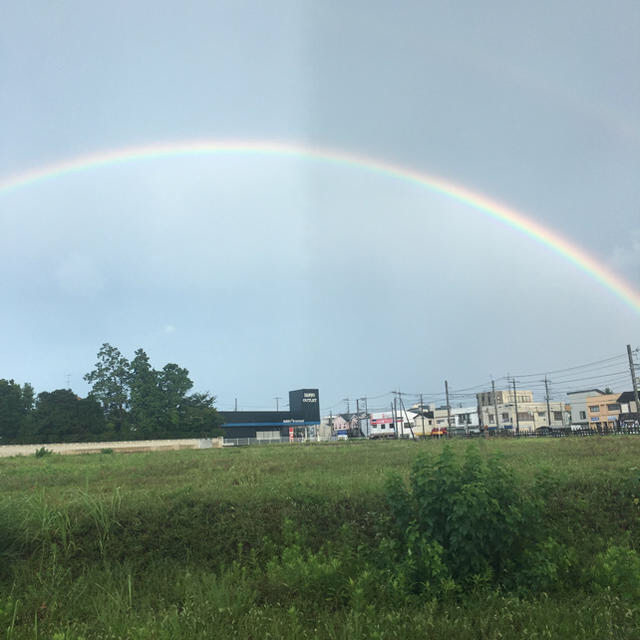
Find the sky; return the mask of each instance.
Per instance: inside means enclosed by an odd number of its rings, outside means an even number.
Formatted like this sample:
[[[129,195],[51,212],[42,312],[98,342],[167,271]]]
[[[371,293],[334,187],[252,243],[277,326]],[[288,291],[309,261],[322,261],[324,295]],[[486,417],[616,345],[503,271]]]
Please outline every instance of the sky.
[[[204,141],[295,145],[303,154],[225,153],[147,158],[58,175],[0,191],[0,377],[33,384],[37,392],[69,387],[82,397],[90,390],[82,376],[92,370],[100,345],[108,341],[128,357],[143,347],[156,369],[171,361],[189,369],[196,390],[214,393],[220,409],[270,409],[293,388],[318,387],[323,412],[340,411],[364,396],[384,409],[394,389],[441,404],[446,379],[456,402],[466,403],[493,378],[503,387],[508,374],[539,395],[547,373],[553,399],[583,386],[630,389],[625,345],[640,346],[640,311],[555,250],[462,202],[396,176],[322,160],[313,150],[329,149],[439,177],[502,204],[560,235],[640,293],[640,9],[636,0],[543,2],[489,0],[482,2],[278,1],[88,3],[87,1],[1,3],[0,18],[0,183],[34,169],[109,150]]]

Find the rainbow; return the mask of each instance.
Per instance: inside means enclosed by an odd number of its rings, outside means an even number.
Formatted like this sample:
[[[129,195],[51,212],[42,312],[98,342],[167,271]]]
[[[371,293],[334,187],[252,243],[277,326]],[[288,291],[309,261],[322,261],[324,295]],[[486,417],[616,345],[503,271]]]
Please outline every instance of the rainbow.
[[[551,229],[540,224],[527,216],[483,195],[441,178],[399,165],[345,151],[269,141],[247,141],[205,141],[159,143],[102,151],[27,170],[0,180],[0,195],[47,180],[95,169],[126,163],[185,156],[234,155],[248,154],[312,159],[340,166],[353,168],[388,176],[426,188],[433,192],[449,197],[509,226],[556,252],[583,271],[630,306],[635,311],[640,313],[640,293],[605,265]]]

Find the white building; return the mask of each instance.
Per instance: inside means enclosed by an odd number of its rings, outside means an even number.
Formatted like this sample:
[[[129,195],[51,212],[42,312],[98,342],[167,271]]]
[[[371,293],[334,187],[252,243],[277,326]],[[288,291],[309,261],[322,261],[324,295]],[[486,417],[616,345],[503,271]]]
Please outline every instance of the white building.
[[[561,428],[568,425],[565,415],[566,408],[563,402],[549,401],[548,406],[546,401],[539,402],[533,401],[533,392],[525,390],[518,390],[515,395],[512,390],[495,391],[495,404],[493,392],[485,392],[477,394],[478,405],[481,424],[491,429],[502,429],[526,431],[533,431],[542,427]],[[517,416],[516,413],[516,400],[517,402]],[[496,404],[498,413],[496,417]]]
[[[450,407],[449,413],[446,407],[440,407],[434,410],[435,426],[440,429],[444,428],[448,428],[449,418],[450,411],[451,426],[451,433],[463,431],[466,433],[479,430],[480,424],[477,405],[471,407]]]
[[[570,426],[574,429],[586,428],[589,427],[589,422],[587,404],[587,398],[599,395],[605,395],[604,392],[598,389],[591,389],[587,390],[577,391],[567,393],[568,399],[570,406]]]
[[[372,412],[369,416],[369,428],[368,437],[372,438],[395,437],[412,437],[412,434],[418,437],[422,424],[422,416],[420,416],[412,410],[401,411],[394,412],[390,410],[386,411]],[[430,433],[433,426],[433,418],[428,418],[424,417],[424,422],[426,426],[426,434]]]

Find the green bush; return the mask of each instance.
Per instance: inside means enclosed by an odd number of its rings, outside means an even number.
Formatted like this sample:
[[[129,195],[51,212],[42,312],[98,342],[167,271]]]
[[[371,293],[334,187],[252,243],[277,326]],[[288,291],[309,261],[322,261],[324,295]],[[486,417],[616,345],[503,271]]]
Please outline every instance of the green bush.
[[[610,545],[606,551],[597,555],[591,572],[594,590],[598,592],[609,590],[621,598],[636,601],[640,598],[640,557],[636,551],[616,545]]]
[[[41,458],[52,454],[52,451],[47,449],[44,446],[36,450],[34,454],[36,458]]]
[[[267,562],[262,593],[268,600],[285,602],[294,597],[309,601],[320,599],[325,602],[330,601],[336,603],[344,601],[346,597],[347,580],[343,574],[341,559],[331,552],[331,546],[313,553],[306,548],[304,533],[296,529],[293,521],[285,520],[283,527],[284,548],[280,557],[274,557]]]
[[[455,582],[464,585],[481,582],[506,584],[522,566],[526,548],[535,543],[539,510],[537,502],[520,490],[515,476],[496,455],[483,459],[476,446],[469,446],[466,451],[462,463],[455,459],[450,447],[446,447],[435,461],[425,455],[419,456],[413,465],[408,490],[399,478],[391,478],[387,488],[388,502],[396,524],[396,533],[406,550],[406,554],[420,557],[414,563],[416,577],[434,575],[439,580],[448,580],[443,564]]]
[[[325,602],[331,602],[338,603],[344,600],[347,583],[341,571],[341,563],[339,559],[322,552],[315,553],[305,551],[297,545],[285,548],[282,554],[282,558],[269,561],[266,568],[266,576],[265,593],[269,596],[268,600],[284,602],[290,601],[294,597],[304,600],[315,600],[320,599]]]
[[[577,555],[574,549],[558,542],[553,538],[548,538],[525,551],[522,569],[516,577],[517,585],[521,591],[537,593],[548,593],[566,590],[570,588],[578,586],[581,580],[577,566]]]

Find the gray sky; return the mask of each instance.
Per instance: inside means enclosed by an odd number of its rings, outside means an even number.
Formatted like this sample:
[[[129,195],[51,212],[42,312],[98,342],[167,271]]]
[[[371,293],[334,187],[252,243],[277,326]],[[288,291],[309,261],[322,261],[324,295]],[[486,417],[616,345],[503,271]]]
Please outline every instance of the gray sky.
[[[130,358],[137,347],[144,348],[157,368],[171,360],[189,369],[198,389],[217,394],[220,407],[269,408],[291,388],[319,387],[323,408],[343,409],[342,397],[378,396],[393,389],[440,394],[445,377],[458,390],[504,375],[551,371],[624,353],[626,343],[640,345],[640,315],[591,277],[539,243],[459,203],[397,179],[302,158],[242,155],[144,161],[73,174],[0,195],[0,376],[33,383],[38,392],[66,386],[67,373],[77,394],[88,392],[81,376],[92,369],[99,346],[108,341]],[[640,289],[640,10],[637,2],[317,2],[61,2],[2,3],[0,17],[0,177],[101,150],[159,142],[197,140],[265,140],[341,149],[438,175],[504,203],[562,234]],[[612,367],[599,386],[629,387]],[[556,374],[554,393],[584,384]]]

